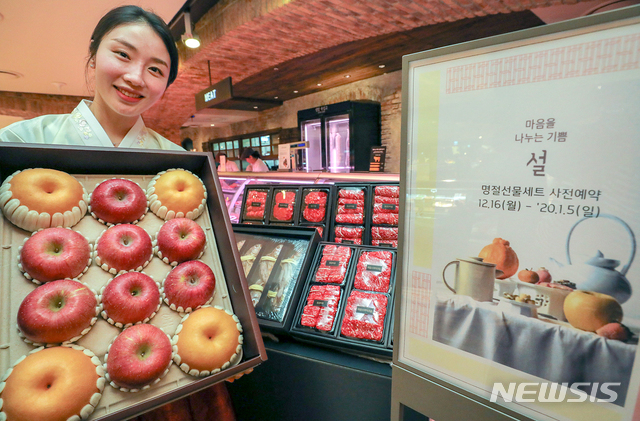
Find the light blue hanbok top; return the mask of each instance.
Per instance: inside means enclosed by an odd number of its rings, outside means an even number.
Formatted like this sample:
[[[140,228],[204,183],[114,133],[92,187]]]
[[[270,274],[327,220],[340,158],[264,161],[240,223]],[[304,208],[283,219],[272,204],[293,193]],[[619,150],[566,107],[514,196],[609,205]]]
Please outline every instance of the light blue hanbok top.
[[[83,99],[71,114],[46,115],[14,123],[0,130],[0,141],[5,142],[33,143],[106,147],[115,147],[105,131],[89,108],[91,102]],[[158,134],[152,130],[145,127],[143,120],[140,116],[135,125],[131,128],[118,147],[123,148],[134,148],[172,150],[184,150],[183,148]]]

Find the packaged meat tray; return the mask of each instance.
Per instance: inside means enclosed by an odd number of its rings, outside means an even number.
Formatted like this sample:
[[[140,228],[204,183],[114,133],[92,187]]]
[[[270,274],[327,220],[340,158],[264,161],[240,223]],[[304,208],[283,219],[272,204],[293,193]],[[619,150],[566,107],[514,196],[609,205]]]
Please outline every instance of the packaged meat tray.
[[[350,260],[352,255],[352,250],[349,246],[325,245],[322,250],[321,258],[316,270],[314,281],[316,282],[336,284],[343,284],[346,278]]]
[[[242,220],[260,221],[264,221],[266,215],[267,203],[269,193],[269,189],[248,189],[245,193],[243,211],[242,216]]]
[[[341,286],[333,285],[312,285],[307,296],[306,304],[303,309],[300,324],[304,326],[317,329],[321,331],[329,332],[333,330],[334,325],[342,292]]]
[[[355,224],[362,225],[365,223],[366,195],[367,187],[352,186],[354,187],[340,186],[337,191],[337,199],[335,209],[335,222],[343,224]]]
[[[270,215],[270,221],[275,222],[286,222],[293,223],[294,219],[294,213],[296,206],[296,202],[298,191],[297,189],[288,189],[274,188],[272,194],[272,203]]]
[[[249,293],[261,326],[273,330],[288,330],[292,322],[297,304],[314,257],[316,248],[320,239],[314,228],[308,227],[295,227],[277,228],[272,225],[251,228],[241,224],[235,224],[234,229],[240,257],[249,288]]]
[[[371,223],[374,225],[398,225],[399,205],[399,186],[389,185],[379,185],[374,187]],[[388,240],[392,238],[384,238]]]
[[[388,293],[390,289],[391,274],[394,256],[393,252],[387,251],[362,251],[358,259],[356,270],[356,274],[354,282],[354,288],[362,290],[369,291]]]
[[[389,345],[389,326],[392,313],[395,279],[395,251],[383,250],[374,247],[353,245],[345,246],[329,243],[320,243],[320,247],[317,251],[314,265],[308,276],[304,292],[299,303],[294,323],[291,328],[291,335],[299,339],[317,344],[379,358],[392,358],[392,349]],[[317,282],[324,277],[318,278],[313,268],[321,266],[321,262],[336,258],[330,257],[349,248],[352,264],[347,269],[345,279],[341,284],[325,282]],[[336,295],[339,287],[340,295],[336,314],[330,307],[330,302],[324,303],[325,297]],[[373,277],[361,279],[360,272],[364,273],[368,270]],[[381,290],[386,293],[360,290],[358,287]],[[356,268],[357,261],[366,267],[361,271]],[[331,272],[326,268],[327,272],[325,278],[331,276]],[[334,325],[322,324],[332,320]],[[360,279],[356,288],[356,278]]]
[[[300,223],[324,223],[327,217],[327,205],[330,198],[330,189],[315,189],[303,189],[302,193],[301,210]]]
[[[385,325],[385,319],[387,311],[388,299],[388,295],[377,293],[364,292],[356,290],[352,290],[347,300],[341,327],[341,334],[348,337],[378,342],[382,342]]]
[[[212,156],[206,153],[73,147],[29,144],[0,144],[0,183],[31,168],[43,168],[65,173],[81,186],[89,199],[95,193],[97,185],[105,180],[128,179],[145,191],[160,173],[171,174],[174,169],[185,169],[200,178],[207,194],[201,203],[203,213],[193,216],[192,228],[198,225],[204,234],[205,247],[198,258],[199,268],[207,266],[216,279],[209,303],[235,314],[242,330],[241,350],[231,357],[230,364],[219,372],[185,372],[181,366],[172,361],[164,375],[140,391],[125,394],[121,387],[105,381],[103,390],[92,395],[91,404],[95,409],[81,418],[96,421],[111,421],[129,419],[168,402],[181,398],[250,369],[266,359],[257,319],[251,308],[247,286],[239,271],[240,263],[236,244],[232,242],[231,227],[222,195],[216,190],[217,176]],[[56,280],[38,286],[23,275],[24,266],[17,264],[25,239],[33,239],[31,232],[14,225],[6,214],[0,212],[0,237],[2,241],[0,254],[0,306],[2,313],[0,320],[0,375],[5,375],[13,364],[26,355],[39,355],[49,368],[58,368],[59,360],[54,356],[65,346],[54,346],[32,353],[38,346],[21,338],[16,327],[21,305],[26,297],[47,285],[55,285]],[[161,283],[175,269],[153,251],[151,239],[157,236],[163,226],[179,219],[166,220],[150,209],[134,223],[109,226],[88,212],[78,212],[78,220],[70,227],[59,230],[80,233],[92,247],[98,240],[108,238],[102,233],[119,226],[150,240],[130,245],[143,245],[143,276],[134,270],[118,277],[104,268],[117,265],[97,264],[98,247],[93,247],[94,253],[88,261],[84,273],[74,276],[78,281],[63,281],[66,286],[80,284],[102,297],[102,304],[106,304],[106,287],[116,279],[131,274],[145,279],[145,288]],[[109,347],[116,338],[122,338],[123,329],[129,322],[113,320],[132,315],[116,311],[124,309],[117,305],[113,314],[106,307],[92,315],[90,326],[74,338],[71,346],[84,348],[100,365],[106,363]],[[183,313],[155,297],[150,306],[143,302],[135,309],[151,310],[136,320],[145,331],[161,330],[170,337],[174,336],[185,319]],[[57,334],[63,331],[63,323],[49,331]],[[53,361],[41,356],[53,349]],[[60,343],[44,337],[43,342]],[[175,172],[182,178],[186,171]]]

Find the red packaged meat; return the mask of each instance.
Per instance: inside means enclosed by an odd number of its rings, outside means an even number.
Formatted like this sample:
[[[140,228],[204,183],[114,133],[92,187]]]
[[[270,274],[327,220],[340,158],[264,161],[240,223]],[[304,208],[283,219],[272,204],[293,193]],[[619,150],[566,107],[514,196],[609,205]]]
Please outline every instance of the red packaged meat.
[[[371,228],[371,236],[372,240],[397,240],[398,236],[398,228],[394,227],[383,227],[375,226]]]
[[[369,291],[381,292],[385,293],[389,292],[392,264],[393,254],[388,251],[364,251],[360,256],[358,260],[356,277],[354,283],[354,288]]]
[[[324,247],[323,252],[319,266],[316,272],[315,281],[320,282],[338,284],[342,283],[345,278],[351,254],[351,248],[346,246],[328,245]]]
[[[382,196],[394,198],[399,198],[399,186],[376,186],[374,191],[376,196]]]
[[[398,240],[372,240],[372,246],[388,247],[397,248],[398,244]]]
[[[352,238],[357,238],[361,239],[364,231],[363,227],[354,227],[340,226],[336,226],[334,230],[335,237]]]
[[[387,308],[388,298],[384,294],[364,292],[353,290],[348,298],[341,329],[342,335],[354,338],[370,340],[379,342],[383,340],[384,324]]]
[[[399,205],[399,198],[394,198],[382,196],[374,196],[374,204],[380,203],[381,204],[392,204]]]
[[[274,220],[288,222],[292,222],[296,197],[296,190],[278,190],[274,191],[273,202],[273,206],[271,215],[271,219]]]
[[[316,223],[324,221],[326,214],[326,207],[328,195],[326,191],[310,191],[304,196],[303,203],[303,219],[308,222],[314,222]]]
[[[245,199],[245,213],[244,218],[247,219],[262,220],[264,217],[268,192],[263,190],[249,190]]]
[[[399,217],[398,214],[386,213],[374,213],[372,216],[372,223],[375,224],[398,225],[398,221]]]
[[[360,224],[364,224],[364,214],[337,214],[335,220],[337,223]]]
[[[321,238],[322,236],[323,238],[324,227],[322,226],[313,226],[313,228],[315,228],[318,232]]]
[[[331,331],[334,323],[341,295],[341,287],[333,285],[315,285],[311,287],[308,298],[301,317],[301,325],[309,327],[314,327],[323,331]]]
[[[361,200],[365,200],[365,193],[363,188],[341,188],[338,192],[338,197],[341,198]]]

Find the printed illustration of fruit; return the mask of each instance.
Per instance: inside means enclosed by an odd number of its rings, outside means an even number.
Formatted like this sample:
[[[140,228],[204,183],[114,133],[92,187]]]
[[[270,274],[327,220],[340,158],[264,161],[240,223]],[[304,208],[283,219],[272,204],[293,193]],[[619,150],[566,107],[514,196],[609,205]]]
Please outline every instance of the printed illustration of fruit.
[[[595,332],[602,327],[610,323],[616,322],[621,323],[623,316],[623,311],[621,306],[615,298],[609,295],[590,291],[575,290],[568,295],[565,299],[563,308],[566,319],[573,327],[591,332]]]
[[[538,282],[540,283],[545,282],[550,282],[552,281],[552,277],[549,271],[549,270],[544,267],[540,267],[536,272],[537,273],[539,278]]]
[[[518,279],[523,282],[534,284],[538,282],[539,281],[539,277],[538,273],[530,269],[525,269],[518,272]]]
[[[492,243],[484,247],[480,252],[478,256],[482,258],[484,262],[492,263],[496,264],[496,269],[500,270],[504,273],[496,278],[500,279],[506,279],[517,273],[519,262],[516,252],[510,247],[510,242],[501,238],[495,238]]]

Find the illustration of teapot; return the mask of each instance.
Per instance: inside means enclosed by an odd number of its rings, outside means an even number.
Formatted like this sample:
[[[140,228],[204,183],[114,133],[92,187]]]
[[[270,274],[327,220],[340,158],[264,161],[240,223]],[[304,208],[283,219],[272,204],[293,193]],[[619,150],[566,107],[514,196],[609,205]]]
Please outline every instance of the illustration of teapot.
[[[577,289],[598,292],[613,296],[621,304],[627,301],[633,292],[630,284],[625,275],[626,275],[635,256],[636,246],[636,241],[633,232],[627,223],[614,215],[600,214],[598,218],[604,218],[611,219],[619,223],[625,228],[631,239],[631,252],[628,263],[621,268],[620,272],[615,269],[620,264],[619,260],[605,258],[602,252],[598,250],[596,255],[582,264],[572,265],[570,254],[570,243],[571,235],[578,224],[587,219],[594,219],[590,217],[583,218],[577,221],[570,230],[567,238],[566,249],[568,265],[567,267],[551,257],[550,260],[556,263],[562,269],[563,277],[576,283]]]

